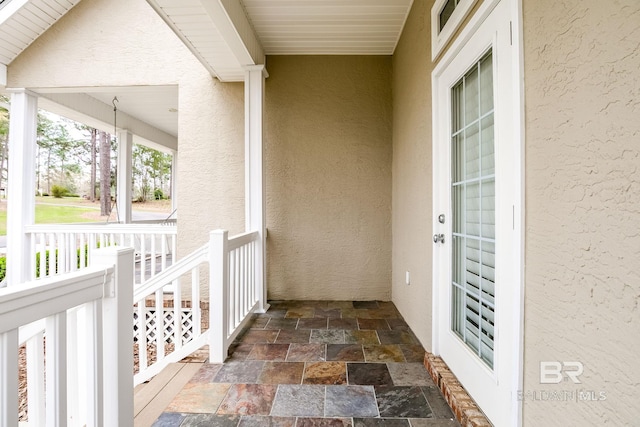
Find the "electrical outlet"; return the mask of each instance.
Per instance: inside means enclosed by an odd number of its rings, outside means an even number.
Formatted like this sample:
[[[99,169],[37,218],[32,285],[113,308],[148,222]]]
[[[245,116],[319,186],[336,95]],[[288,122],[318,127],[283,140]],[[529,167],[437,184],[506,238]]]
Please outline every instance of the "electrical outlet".
[[[410,272],[408,271],[406,271],[405,281],[406,285],[410,285],[411,281],[410,280]]]

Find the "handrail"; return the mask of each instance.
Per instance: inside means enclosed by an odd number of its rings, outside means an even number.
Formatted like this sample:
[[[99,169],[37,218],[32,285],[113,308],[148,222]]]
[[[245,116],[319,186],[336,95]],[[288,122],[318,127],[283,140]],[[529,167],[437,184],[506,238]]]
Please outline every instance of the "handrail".
[[[161,289],[166,285],[194,268],[194,267],[207,259],[209,245],[206,244],[183,258],[175,264],[172,265],[147,281],[134,289],[134,302],[140,301],[148,295]]]
[[[117,230],[121,232],[143,233],[150,234],[177,234],[177,227],[173,224],[141,224],[103,223],[75,223],[73,224],[36,224],[25,226],[25,233],[33,233],[37,232],[41,233],[70,232],[95,232],[99,233],[106,232],[114,232]]]
[[[85,303],[89,300],[102,298],[104,291],[103,287],[107,284],[114,268],[91,267],[87,269],[36,282],[29,283],[16,287],[10,287],[0,290],[0,334],[8,331]]]
[[[258,231],[251,231],[253,232],[248,232],[236,235],[229,238],[228,243],[228,250],[231,251],[247,244],[255,240],[258,236]]]
[[[28,410],[30,424],[37,425],[67,425],[70,419],[86,425],[130,425],[133,418],[133,393],[130,381],[133,362],[131,352],[130,323],[125,320],[132,307],[133,249],[119,248],[103,248],[94,253],[94,266],[45,279],[23,283],[0,290],[0,377],[3,383],[0,387],[0,425],[18,425],[19,402],[16,392],[19,382],[19,346],[26,343]],[[84,369],[77,369],[78,360],[83,362]],[[46,338],[46,355],[44,343]]]

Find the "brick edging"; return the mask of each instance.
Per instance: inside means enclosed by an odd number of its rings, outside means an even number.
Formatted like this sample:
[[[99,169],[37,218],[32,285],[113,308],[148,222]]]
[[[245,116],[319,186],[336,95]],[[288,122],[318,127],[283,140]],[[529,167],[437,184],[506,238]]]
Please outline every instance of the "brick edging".
[[[493,426],[470,396],[468,394],[443,360],[439,357],[425,351],[424,364],[434,382],[440,389],[456,418],[460,423],[462,427],[489,427]]]

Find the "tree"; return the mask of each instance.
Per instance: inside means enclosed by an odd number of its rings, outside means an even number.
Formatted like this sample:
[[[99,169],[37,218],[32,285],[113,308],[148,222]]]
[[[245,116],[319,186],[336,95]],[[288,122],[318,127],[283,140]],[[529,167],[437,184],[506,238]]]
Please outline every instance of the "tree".
[[[165,185],[170,181],[171,167],[171,155],[163,153],[154,149],[144,146],[135,144],[132,148],[132,171],[134,186],[138,195],[137,200],[142,202],[146,201],[153,195],[165,195]]]
[[[111,139],[110,135],[103,131],[99,131],[99,139],[100,143],[99,147],[100,159],[100,195],[101,215],[106,216],[110,214],[111,210]]]
[[[90,160],[91,164],[90,179],[89,200],[95,203],[96,197],[96,191],[97,169],[97,145],[96,143],[98,130],[94,128],[90,128]]]

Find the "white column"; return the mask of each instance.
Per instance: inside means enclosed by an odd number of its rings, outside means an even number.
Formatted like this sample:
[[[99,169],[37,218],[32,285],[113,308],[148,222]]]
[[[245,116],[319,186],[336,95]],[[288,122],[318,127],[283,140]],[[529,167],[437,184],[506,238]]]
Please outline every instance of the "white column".
[[[127,224],[132,222],[132,156],[132,143],[133,137],[132,133],[127,130],[119,130],[117,135],[118,143],[118,155],[117,162],[118,166],[117,183],[117,201],[116,199],[119,221]]]
[[[26,90],[20,90],[12,93],[11,102],[8,171],[7,204],[7,278],[8,285],[13,286],[31,279],[31,269],[36,267],[32,264],[32,251],[30,247],[30,241],[25,233],[25,226],[34,224],[35,212],[35,165],[37,125],[37,96]]]
[[[172,150],[171,179],[170,185],[171,203],[172,213],[174,212],[178,213],[176,211],[178,207],[177,181],[178,169],[178,154],[177,150]],[[174,218],[176,214],[174,213]]]
[[[266,206],[263,151],[263,127],[264,89],[265,79],[269,76],[264,65],[246,66],[244,87],[245,93],[245,223],[246,231],[257,230],[260,234],[258,242],[256,265],[256,283],[259,299],[259,311],[264,312],[268,309],[267,298],[266,259]]]

